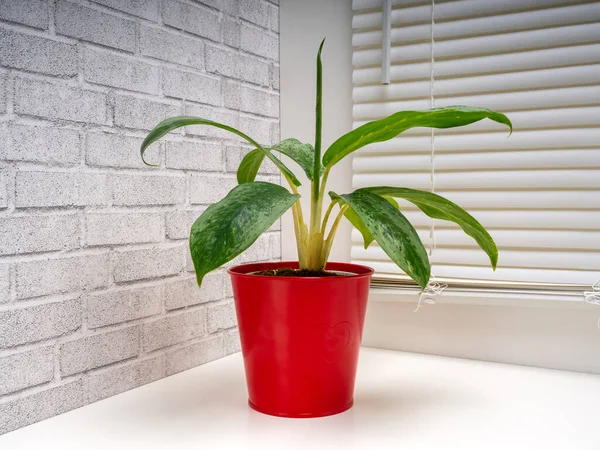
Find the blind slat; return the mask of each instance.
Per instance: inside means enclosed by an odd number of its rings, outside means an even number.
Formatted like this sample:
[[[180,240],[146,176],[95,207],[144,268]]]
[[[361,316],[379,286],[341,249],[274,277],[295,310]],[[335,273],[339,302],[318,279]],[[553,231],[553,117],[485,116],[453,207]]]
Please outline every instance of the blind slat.
[[[600,5],[595,3],[572,5],[554,9],[527,11],[491,16],[449,21],[437,23],[435,31],[436,38],[456,38],[462,36],[516,31],[532,27],[545,28],[561,25],[566,25],[589,22],[591,17],[598,17],[600,13]],[[431,23],[415,25],[407,25],[391,28],[391,42],[410,42],[430,39],[431,33]],[[381,41],[381,30],[369,30],[367,31],[354,31],[352,40],[353,46],[362,46],[379,45]]]
[[[434,53],[436,59],[447,58],[455,59],[462,56],[512,52],[559,46],[565,46],[597,42],[600,38],[600,26],[596,23],[590,23],[545,29],[516,32],[505,34],[489,35],[435,42]],[[431,42],[415,44],[392,46],[390,58],[393,63],[400,63],[413,60],[419,60],[431,52]],[[381,48],[376,48],[353,51],[353,66],[363,66],[381,64]]]
[[[435,70],[436,78],[482,74],[500,73],[569,66],[583,64],[593,64],[600,63],[600,44],[594,44],[552,48],[501,54],[471,57],[455,60],[437,61]],[[416,62],[418,63],[391,65],[390,70],[390,81],[400,81],[414,79],[429,79],[431,68],[430,61]],[[358,84],[378,83],[381,67],[373,68],[356,68],[353,72],[353,83]],[[424,54],[424,58],[428,57]]]
[[[514,151],[504,152],[440,154],[436,159],[436,171],[455,170],[499,169],[514,169],[589,168],[600,168],[600,149],[568,150],[562,149],[560,150]],[[356,173],[389,172],[431,171],[431,158],[429,154],[403,154],[387,156],[356,157],[353,162],[353,167]]]
[[[521,72],[442,79],[436,80],[435,87],[435,93],[439,96],[447,96],[461,94],[493,92],[519,91],[548,88],[596,84],[600,84],[600,65],[584,65],[578,66],[546,69]],[[358,86],[353,89],[353,99],[354,103],[383,102],[412,98],[427,97],[430,93],[430,81],[405,82],[394,84],[385,87],[380,85],[368,86]]]

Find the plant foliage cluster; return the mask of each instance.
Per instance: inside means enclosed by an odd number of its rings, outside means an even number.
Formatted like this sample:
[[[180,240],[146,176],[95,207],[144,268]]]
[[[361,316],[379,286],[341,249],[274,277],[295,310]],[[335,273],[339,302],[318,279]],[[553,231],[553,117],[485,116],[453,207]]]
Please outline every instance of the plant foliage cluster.
[[[300,268],[318,272],[325,267],[340,221],[345,217],[361,232],[366,249],[374,240],[394,262],[424,289],[430,279],[430,265],[426,251],[415,229],[402,213],[394,199],[399,198],[409,201],[431,218],[455,222],[475,241],[489,257],[492,267],[496,268],[498,256],[497,248],[491,236],[477,220],[456,204],[434,193],[402,187],[379,186],[359,189],[349,194],[337,194],[326,190],[329,173],[339,161],[369,144],[390,140],[408,129],[422,127],[443,129],[464,126],[486,118],[508,126],[512,133],[512,124],[505,115],[488,109],[463,106],[436,108],[425,111],[401,111],[383,119],[369,122],[340,137],[322,155],[321,142],[322,120],[322,59],[323,40],[317,54],[316,65],[316,125],[314,146],[292,138],[286,139],[271,147],[262,145],[239,130],[204,118],[185,116],[172,117],[161,122],[148,134],[141,147],[142,160],[145,151],[151,144],[177,128],[192,125],[205,125],[220,128],[235,134],[247,141],[254,147],[243,159],[237,172],[238,185],[220,201],[210,206],[193,224],[190,236],[190,247],[199,285],[206,274],[236,257],[248,248],[282,215],[290,208],[293,215]],[[311,206],[308,215],[303,211],[299,200],[298,187],[301,183],[293,172],[278,158],[281,154],[286,155],[302,169],[311,184]],[[266,157],[278,167],[289,186],[289,190],[279,185],[255,180],[260,167]],[[329,204],[323,213],[325,198],[329,196]]]

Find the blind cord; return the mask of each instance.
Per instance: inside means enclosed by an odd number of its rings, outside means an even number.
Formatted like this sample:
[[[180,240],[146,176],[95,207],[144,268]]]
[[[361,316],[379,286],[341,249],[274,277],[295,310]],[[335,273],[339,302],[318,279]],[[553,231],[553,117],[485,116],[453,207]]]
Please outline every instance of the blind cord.
[[[587,291],[583,292],[585,302],[595,305],[600,306],[600,279],[592,286],[592,291]],[[600,318],[598,321],[598,328],[600,328]]]
[[[435,304],[435,297],[441,294],[449,286],[446,284],[441,284],[437,282],[434,276],[431,276],[427,286],[421,291],[416,308],[413,312],[418,312],[422,302],[428,304]],[[434,66],[434,47],[435,37],[434,33],[435,27],[435,0],[432,0],[431,9],[431,43],[430,66],[430,108],[434,108],[435,104],[434,89],[435,85]],[[434,127],[431,130],[431,170],[430,174],[431,188],[431,192],[435,194],[435,138]],[[430,237],[431,241],[429,251],[431,257],[434,253],[436,248],[435,229],[435,219],[431,218]]]
[[[435,17],[435,0],[432,0],[431,9],[431,44],[430,67],[430,108],[435,108],[434,86],[435,82],[434,69],[434,47],[435,37],[434,33]],[[430,175],[431,185],[431,192],[435,194],[435,138],[434,127],[431,130],[431,171]],[[435,219],[432,218],[430,233],[431,242],[429,251],[430,257],[434,254],[436,246],[435,231]]]

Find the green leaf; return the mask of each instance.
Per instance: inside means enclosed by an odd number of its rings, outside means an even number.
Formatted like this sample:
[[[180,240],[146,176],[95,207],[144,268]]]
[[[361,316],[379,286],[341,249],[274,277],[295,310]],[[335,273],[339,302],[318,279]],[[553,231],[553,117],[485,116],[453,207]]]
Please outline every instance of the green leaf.
[[[322,124],[322,65],[321,54],[325,41],[324,37],[319,47],[317,55],[316,68],[316,97],[315,116],[316,120],[315,129],[315,150],[313,174],[316,174],[320,172],[321,160],[321,146]],[[320,177],[315,177],[312,186],[312,199],[313,207],[311,217],[316,217],[315,212],[315,208],[317,208],[320,192]]]
[[[315,150],[313,146],[307,143],[303,143],[294,138],[289,138],[282,141],[271,148],[271,150],[277,151],[289,157],[299,165],[301,166],[310,181],[313,181],[314,176],[315,156]],[[324,168],[322,164],[319,164],[319,177],[323,174]]]
[[[261,149],[255,149],[246,154],[242,160],[238,168],[237,173],[237,180],[239,184],[247,183],[254,181],[262,163],[264,159],[265,155]]]
[[[363,238],[364,243],[364,247],[366,250],[374,240],[373,236],[362,220],[351,207],[346,210],[344,215],[351,223],[361,234]],[[399,209],[399,205],[393,198],[389,197],[382,197],[384,198],[397,209]]]
[[[274,163],[282,172],[290,182],[297,186],[302,185],[291,171],[277,158],[251,138],[242,132],[232,127],[216,122],[199,117],[187,116],[176,116],[164,120],[157,125],[146,137],[143,142],[140,150],[142,159],[145,163],[149,165],[144,159],[144,153],[148,146],[161,138],[171,131],[184,126],[195,125],[206,125],[216,127],[228,131],[241,137],[252,144]]]
[[[391,196],[398,198],[402,198],[414,204],[430,217],[437,219],[455,222],[461,227],[466,234],[474,238],[478,244],[489,257],[492,266],[495,271],[498,258],[498,251],[495,243],[490,235],[480,223],[472,216],[463,209],[454,203],[434,193],[406,188],[386,187],[370,187],[357,190],[357,192],[364,190],[374,194]]]
[[[306,174],[309,180],[313,181],[314,157],[314,149],[311,144],[303,143],[294,138],[290,138],[284,140],[270,148],[264,147],[268,151],[277,151],[289,157],[298,164],[299,164]],[[255,149],[246,154],[239,166],[237,173],[237,179],[240,184],[253,181],[256,177],[265,156],[261,150]],[[324,168],[321,164],[319,176],[323,173]]]
[[[230,191],[224,199],[208,207],[204,213],[193,224],[190,237],[190,250],[199,286],[206,274],[236,257],[248,248],[288,209],[297,201],[300,196],[291,194],[284,188],[274,184],[263,182],[249,182],[237,186]]]
[[[416,231],[403,214],[388,201],[380,196],[365,190],[361,189],[351,194],[340,195],[339,197],[351,207],[384,251],[402,270],[419,284],[424,290],[428,283],[431,271],[427,253]]]
[[[452,107],[436,108],[426,111],[401,111],[380,120],[369,122],[342,136],[331,145],[323,156],[323,164],[327,167],[331,167],[349,154],[371,143],[386,141],[395,137],[404,131],[414,127],[449,128],[464,126],[487,118],[499,123],[509,126],[512,133],[512,125],[509,119],[503,114],[484,108],[461,106],[450,106]]]

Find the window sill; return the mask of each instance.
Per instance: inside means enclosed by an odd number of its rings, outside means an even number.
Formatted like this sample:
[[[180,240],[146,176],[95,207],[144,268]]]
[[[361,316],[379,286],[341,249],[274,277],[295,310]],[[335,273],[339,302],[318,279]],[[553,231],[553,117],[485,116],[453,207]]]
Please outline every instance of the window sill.
[[[541,292],[520,292],[500,291],[496,292],[471,290],[467,291],[454,290],[449,288],[434,298],[435,304],[456,305],[477,305],[500,306],[529,307],[560,308],[579,309],[588,310],[593,314],[594,310],[600,317],[600,307],[586,303],[582,293],[570,292],[553,292],[549,291]],[[403,289],[371,288],[369,300],[379,302],[393,302],[414,303],[415,308],[418,302],[419,289],[401,288]],[[435,307],[435,305],[422,304],[426,307]]]
[[[379,446],[384,448],[439,449],[457,446],[463,449],[497,448],[600,449],[600,436],[597,432],[597,409],[600,402],[600,376],[555,371],[365,348],[361,354],[354,408],[340,415],[321,419],[281,419],[259,414],[246,406],[246,393],[241,354],[234,355],[150,384],[0,437],[0,447],[13,450],[37,448],[67,450],[84,448],[88,450],[144,448],[148,450],[170,448],[181,450],[202,448],[289,449],[326,448],[372,449]]]

